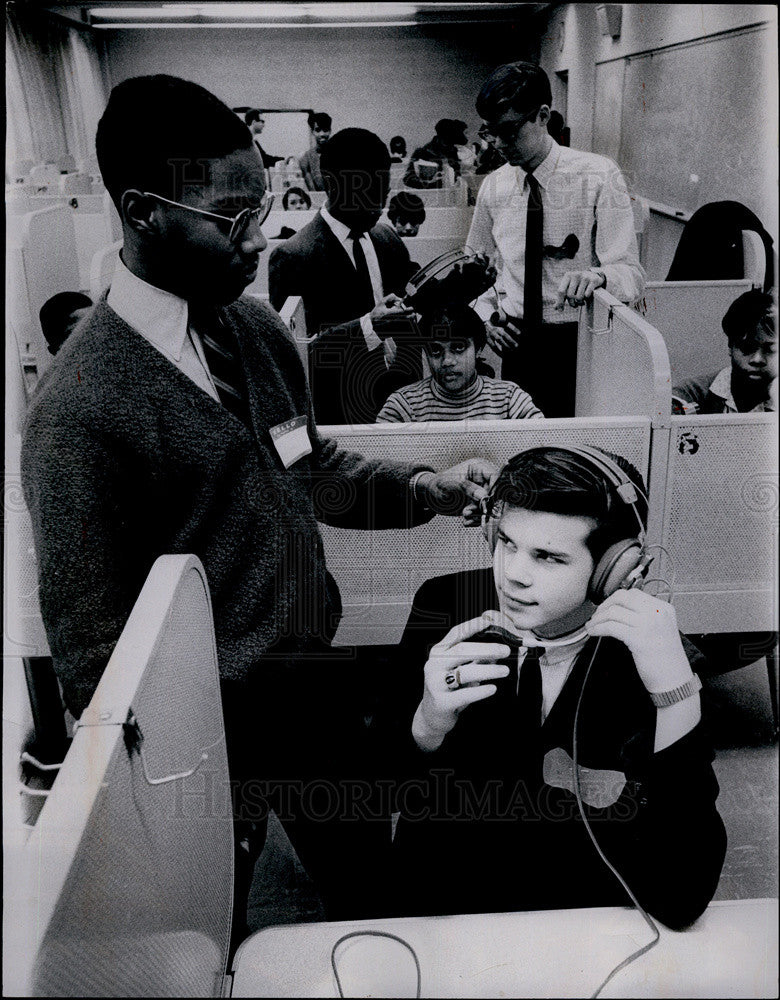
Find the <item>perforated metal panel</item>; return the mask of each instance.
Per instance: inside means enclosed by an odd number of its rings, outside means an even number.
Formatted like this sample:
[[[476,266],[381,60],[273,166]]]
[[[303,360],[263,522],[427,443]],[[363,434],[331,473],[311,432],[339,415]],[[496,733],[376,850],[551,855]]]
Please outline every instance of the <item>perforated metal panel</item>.
[[[36,879],[29,945],[40,944],[30,980],[33,995],[96,996],[219,996],[226,957],[232,898],[232,827],[230,795],[210,603],[201,566],[193,557],[166,557],[157,560],[83,720],[28,846],[28,861]],[[130,712],[137,718],[140,742],[122,726]]]
[[[678,620],[682,631],[768,630],[777,627],[774,590],[778,548],[777,426],[775,414],[743,414],[739,415],[672,417],[663,538],[671,559]]]
[[[479,529],[464,527],[459,517],[436,516],[430,523],[415,528],[380,531],[355,531],[322,526],[327,563],[340,588],[344,605],[344,617],[335,642],[368,644],[391,643],[399,641],[416,589],[432,576],[489,565],[489,552]],[[540,445],[591,444],[625,456],[646,476],[649,452],[649,420],[638,418],[613,418],[609,420],[484,421],[369,426],[350,428],[322,428],[324,434],[335,433],[341,446],[370,457],[425,463],[441,471],[470,458],[482,456],[501,465],[519,451]]]
[[[668,356],[662,339],[657,330],[636,313],[602,290],[597,290],[589,307],[581,309],[577,354],[576,414],[581,417],[639,415],[654,417],[669,413],[671,405]]]

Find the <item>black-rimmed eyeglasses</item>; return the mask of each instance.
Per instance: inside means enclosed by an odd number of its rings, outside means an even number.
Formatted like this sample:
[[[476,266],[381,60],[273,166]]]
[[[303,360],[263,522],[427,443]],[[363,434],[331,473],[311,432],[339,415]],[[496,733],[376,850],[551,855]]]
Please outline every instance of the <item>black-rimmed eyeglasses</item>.
[[[535,117],[539,109],[535,109],[532,113],[523,116],[515,121],[492,125],[484,124],[478,129],[478,136],[485,141],[489,143],[494,144],[499,141],[506,143],[511,143],[516,139],[522,126]]]

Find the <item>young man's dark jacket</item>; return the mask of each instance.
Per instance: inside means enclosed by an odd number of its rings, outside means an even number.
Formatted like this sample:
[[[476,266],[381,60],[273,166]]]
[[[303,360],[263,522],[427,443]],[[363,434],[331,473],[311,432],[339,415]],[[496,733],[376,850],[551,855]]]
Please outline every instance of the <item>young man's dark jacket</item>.
[[[398,681],[407,687],[405,746],[412,764],[398,801],[401,812],[394,843],[398,912],[428,914],[625,905],[629,897],[598,856],[579,815],[573,785],[573,722],[584,680],[597,640],[586,642],[540,731],[540,742],[525,741],[517,726],[516,656],[506,660],[512,672],[489,699],[467,706],[437,752],[420,752],[410,737],[411,720],[422,693],[422,673],[428,650],[455,624],[498,606],[490,569],[431,579],[418,591],[402,642],[401,661],[408,673]],[[658,754],[653,752],[656,713],[626,647],[614,639],[603,639],[596,653],[579,710],[577,749],[585,809],[598,843],[649,912],[672,928],[686,927],[701,914],[716,891],[726,847],[725,829],[714,805],[719,790],[711,765],[713,756],[700,726]],[[699,654],[687,647],[694,669]]]

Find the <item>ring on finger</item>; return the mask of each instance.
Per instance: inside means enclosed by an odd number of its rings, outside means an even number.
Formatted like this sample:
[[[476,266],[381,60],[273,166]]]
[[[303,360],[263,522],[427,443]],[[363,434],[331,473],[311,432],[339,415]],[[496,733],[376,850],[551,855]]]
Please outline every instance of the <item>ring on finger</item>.
[[[461,687],[461,684],[459,668],[455,668],[454,670],[446,674],[444,679],[447,686],[450,690],[455,690]]]

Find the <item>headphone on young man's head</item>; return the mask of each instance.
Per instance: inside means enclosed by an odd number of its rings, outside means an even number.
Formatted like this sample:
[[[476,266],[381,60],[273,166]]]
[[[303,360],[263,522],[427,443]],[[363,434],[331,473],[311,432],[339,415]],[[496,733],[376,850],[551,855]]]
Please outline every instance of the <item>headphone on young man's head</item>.
[[[594,604],[600,604],[619,589],[628,589],[640,583],[646,573],[652,558],[647,554],[645,527],[637,507],[638,498],[643,498],[647,509],[648,498],[615,462],[599,449],[586,446],[568,446],[559,449],[576,455],[598,472],[612,487],[620,502],[630,504],[637,521],[638,531],[636,536],[624,538],[610,545],[597,562],[591,575],[588,587],[588,599]],[[491,509],[496,498],[492,492],[482,502],[482,525],[483,531],[492,553],[497,545],[498,518],[491,516]]]

